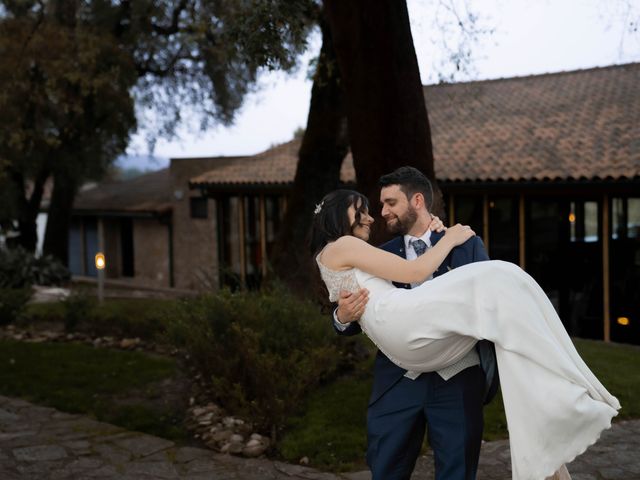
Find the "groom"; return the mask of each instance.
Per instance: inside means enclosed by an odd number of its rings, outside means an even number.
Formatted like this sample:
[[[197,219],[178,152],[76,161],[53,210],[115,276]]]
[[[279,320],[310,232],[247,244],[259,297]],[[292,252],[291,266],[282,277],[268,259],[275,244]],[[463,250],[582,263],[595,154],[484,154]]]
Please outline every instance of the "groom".
[[[427,426],[429,442],[434,453],[436,480],[472,480],[476,478],[483,428],[483,404],[491,400],[496,393],[498,382],[493,344],[481,340],[462,360],[439,371],[423,373],[405,371],[393,363],[379,350],[375,360],[373,389],[369,402],[367,418],[368,445],[367,462],[372,472],[373,480],[400,480],[409,479],[420,451]],[[422,173],[411,167],[402,167],[380,178],[382,215],[390,232],[399,235],[380,248],[410,260],[416,258],[437,242],[444,234],[429,231],[433,194],[430,182]],[[334,327],[340,335],[354,335],[361,332],[358,320],[367,301],[367,293],[365,289],[353,294],[342,292],[338,307],[334,313]],[[454,249],[434,274],[436,277],[464,264],[489,259],[480,237],[473,237],[464,244]],[[395,284],[399,288],[411,288],[417,285]],[[428,310],[424,321],[429,322]]]

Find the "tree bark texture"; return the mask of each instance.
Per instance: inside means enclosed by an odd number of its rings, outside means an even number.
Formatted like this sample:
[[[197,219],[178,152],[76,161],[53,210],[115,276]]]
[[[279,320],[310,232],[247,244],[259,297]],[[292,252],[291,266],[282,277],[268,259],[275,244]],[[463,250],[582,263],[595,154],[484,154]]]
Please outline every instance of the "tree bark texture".
[[[325,0],[324,4],[346,96],[350,142],[359,188],[370,200],[374,216],[379,215],[379,177],[407,164],[420,170],[435,184],[434,162],[430,128],[410,26],[407,6],[405,0]],[[384,239],[383,222],[376,222],[372,242]],[[441,200],[432,207],[435,213],[442,214]],[[437,192],[433,197],[439,200],[441,196]]]
[[[323,42],[312,89],[307,125],[302,142],[293,186],[282,226],[279,231],[277,243],[271,255],[272,266],[275,273],[286,285],[301,293],[309,288],[312,273],[311,258],[307,246],[308,235],[315,206],[326,193],[339,187],[341,166],[348,151],[348,138],[345,103],[331,38],[327,28],[322,26]]]
[[[78,189],[78,181],[73,175],[66,171],[62,170],[54,173],[53,178],[54,184],[49,208],[43,248],[43,253],[52,255],[61,261],[64,265],[68,265],[68,247],[69,233],[71,222],[71,215],[74,199]]]

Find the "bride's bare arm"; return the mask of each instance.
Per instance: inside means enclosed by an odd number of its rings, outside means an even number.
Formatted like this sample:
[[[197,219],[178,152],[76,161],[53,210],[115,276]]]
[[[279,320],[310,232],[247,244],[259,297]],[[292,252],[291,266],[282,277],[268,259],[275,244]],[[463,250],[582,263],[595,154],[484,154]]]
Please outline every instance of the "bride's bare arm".
[[[437,244],[415,260],[408,261],[394,254],[379,249],[370,245],[364,241],[353,236],[343,236],[325,248],[321,260],[323,264],[332,269],[339,270],[354,267],[378,277],[397,282],[410,283],[420,282],[429,277],[439,266],[454,247],[463,243],[475,234],[470,228],[461,225],[457,225],[448,229],[447,232]]]

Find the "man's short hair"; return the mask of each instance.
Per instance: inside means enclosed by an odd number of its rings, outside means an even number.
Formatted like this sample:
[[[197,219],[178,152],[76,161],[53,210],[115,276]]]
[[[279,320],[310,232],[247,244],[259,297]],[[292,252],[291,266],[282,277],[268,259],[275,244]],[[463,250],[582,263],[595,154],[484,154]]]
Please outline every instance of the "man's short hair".
[[[382,188],[393,185],[398,185],[409,200],[417,193],[421,193],[424,197],[427,209],[431,210],[433,199],[433,191],[431,183],[425,175],[414,167],[407,166],[403,166],[388,174],[382,176],[379,180],[379,186]]]

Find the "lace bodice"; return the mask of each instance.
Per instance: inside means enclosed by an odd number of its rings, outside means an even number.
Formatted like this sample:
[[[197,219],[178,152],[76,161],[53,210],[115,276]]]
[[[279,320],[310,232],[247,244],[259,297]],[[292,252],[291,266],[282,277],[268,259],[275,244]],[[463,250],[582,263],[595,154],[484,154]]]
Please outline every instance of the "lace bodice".
[[[360,287],[357,280],[355,269],[353,268],[346,270],[337,271],[330,269],[320,262],[319,255],[315,258],[320,271],[321,276],[327,287],[329,294],[329,300],[332,302],[338,302],[340,291],[344,290],[351,292],[356,292]]]

